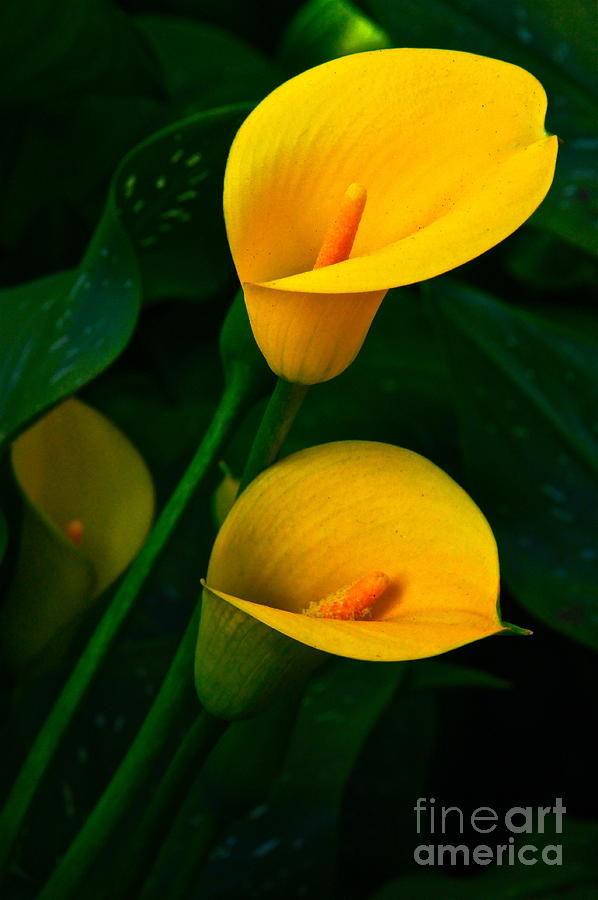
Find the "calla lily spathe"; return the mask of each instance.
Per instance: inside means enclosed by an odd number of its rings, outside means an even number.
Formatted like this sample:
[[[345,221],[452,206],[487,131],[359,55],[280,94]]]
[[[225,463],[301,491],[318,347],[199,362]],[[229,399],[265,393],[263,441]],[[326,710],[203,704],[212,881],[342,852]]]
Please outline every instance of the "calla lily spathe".
[[[24,498],[24,508],[20,550],[12,583],[0,615],[3,655],[9,664],[17,668],[24,666],[86,610],[92,602],[114,582],[141,548],[151,524],[155,502],[151,476],[141,456],[124,435],[104,416],[78,399],[69,398],[39,420],[16,440],[12,448],[12,463],[15,477]]]
[[[272,370],[289,381],[310,384],[327,380],[342,372],[356,356],[385,293],[390,288],[425,280],[469,261],[503,240],[528,218],[546,195],[553,177],[558,139],[545,133],[546,95],[540,83],[524,69],[501,61],[457,51],[418,49],[394,49],[355,54],[328,62],[289,80],[264,99],[242,125],[232,145],[225,175],[224,208],[230,247],[243,288],[254,336]],[[348,189],[356,185],[368,195],[349,258],[313,268]]]
[[[207,574],[197,652],[197,678],[200,697],[209,704],[212,678],[224,684],[242,663],[242,653],[251,654],[251,643],[242,639],[233,657],[226,643],[226,630],[244,629],[247,616],[284,636],[318,651],[364,660],[398,661],[431,656],[508,629],[498,615],[499,570],[496,545],[489,525],[473,501],[449,476],[431,462],[411,451],[376,442],[348,441],[322,445],[291,455],[260,475],[237,500],[223,524],[214,545]],[[310,614],[310,607],[347,586],[384,579],[380,595],[365,619],[345,620]],[[255,659],[248,659],[249,671],[260,668]],[[235,695],[231,685],[219,695]],[[216,665],[212,657],[218,652],[222,657]]]

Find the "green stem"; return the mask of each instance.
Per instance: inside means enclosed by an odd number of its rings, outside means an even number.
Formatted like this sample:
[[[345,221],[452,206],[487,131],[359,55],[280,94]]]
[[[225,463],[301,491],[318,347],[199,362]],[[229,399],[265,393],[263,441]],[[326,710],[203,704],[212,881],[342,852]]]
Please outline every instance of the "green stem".
[[[174,722],[181,710],[188,709],[187,700],[189,690],[192,685],[192,663],[198,623],[197,611],[187,628],[176,655],[153,705],[128,752],[98,803],[39,895],[37,900],[65,900],[80,896],[83,879],[113,832],[114,828],[144,784],[151,769],[156,762],[169,736]],[[134,868],[139,859],[139,850],[143,854],[145,839],[151,840],[162,816],[168,817],[185,787],[191,765],[198,764],[207,755],[227,724],[203,711],[178,750],[155,796],[149,811],[149,818],[143,820],[141,827],[141,846],[131,861]]]
[[[194,895],[193,890],[205,861],[216,843],[232,824],[265,800],[278,776],[284,761],[307,677],[285,699],[257,717],[233,723],[214,751],[208,764],[190,785],[185,799],[152,863],[139,895],[128,893],[140,900],[183,900]]]
[[[190,788],[189,792],[172,824],[171,828],[151,866],[138,896],[140,900],[162,900],[165,896],[170,900],[183,900],[191,895],[191,890],[207,858],[228,824],[227,817],[218,815],[205,800],[205,787],[200,774]]]
[[[254,390],[244,366],[233,369],[213,419],[196,453],[159,517],[142,549],[127,572],[90,640],[49,714],[25,760],[0,816],[0,871],[4,868],[36,791],[71,720],[156,560],[197,487],[217,458],[245,409],[248,401],[254,399]]]
[[[179,746],[130,841],[125,844],[119,858],[108,895],[113,900],[125,900],[138,894],[139,887],[147,872],[148,860],[154,860],[164,838],[164,832],[169,828],[205,759],[228,725],[224,720],[218,719],[203,711],[188,730],[184,739]],[[198,700],[195,695],[196,709]]]
[[[254,478],[275,461],[306,394],[308,387],[304,385],[291,383],[279,378],[268,404],[253,443],[240,485],[239,495]]]

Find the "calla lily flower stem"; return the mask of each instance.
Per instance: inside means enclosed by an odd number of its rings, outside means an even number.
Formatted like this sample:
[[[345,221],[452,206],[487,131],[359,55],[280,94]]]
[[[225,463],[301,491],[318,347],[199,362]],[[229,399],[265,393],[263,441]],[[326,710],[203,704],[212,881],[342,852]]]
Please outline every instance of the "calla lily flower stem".
[[[197,612],[191,620],[160,690],[133,743],[98,803],[39,895],[37,900],[67,900],[72,897],[79,897],[83,880],[91,866],[112,834],[114,828],[144,784],[146,778],[162,752],[165,741],[181,718],[189,714],[190,705],[196,700],[190,696],[191,674],[198,619]],[[140,835],[136,835],[135,848],[139,850],[139,837],[142,845],[153,837],[158,817],[169,815],[176,806],[185,783],[184,777],[191,762],[201,760],[208,754],[227,724],[202,711],[175,754],[173,761],[160,785],[149,810],[149,816],[143,820]],[[133,866],[138,857],[138,853],[132,860]]]
[[[213,419],[196,453],[159,517],[142,549],[127,572],[90,640],[49,714],[26,758],[0,816],[0,870],[4,869],[21,826],[42,779],[67,728],[160,553],[198,486],[222,451],[224,446],[251,402],[255,401],[255,389],[247,366],[239,364],[230,368],[224,393]]]
[[[239,489],[239,494],[247,487],[250,482],[275,461],[304,399],[308,386],[289,382],[279,377],[266,409],[253,443],[241,481]]]
[[[170,824],[176,816],[197,772],[201,771],[204,761],[228,725],[225,721],[214,717],[204,710],[195,719],[173,757],[132,839],[127,845],[122,867],[110,891],[111,900],[126,900],[136,895],[147,873],[148,860],[153,860],[160,848]],[[193,665],[192,652],[186,655],[185,673],[187,686],[189,686],[189,672]]]

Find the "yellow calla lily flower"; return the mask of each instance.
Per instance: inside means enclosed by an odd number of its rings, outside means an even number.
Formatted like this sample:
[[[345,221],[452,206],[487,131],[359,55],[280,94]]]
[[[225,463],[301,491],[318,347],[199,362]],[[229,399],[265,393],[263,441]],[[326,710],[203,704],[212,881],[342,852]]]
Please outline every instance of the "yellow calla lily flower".
[[[496,545],[489,524],[469,496],[442,470],[416,453],[378,442],[347,441],[322,445],[291,455],[260,475],[244,492],[227,515],[214,545],[207,574],[197,652],[197,683],[201,699],[219,715],[230,694],[236,704],[236,677],[243,686],[238,708],[225,712],[232,717],[242,713],[243,693],[261,664],[251,657],[251,641],[236,638],[235,631],[247,632],[249,618],[288,638],[280,650],[287,665],[294,641],[318,651],[364,660],[398,661],[429,657],[508,629],[498,615],[499,570]],[[270,647],[260,643],[261,658],[269,665]],[[266,672],[262,682],[272,682],[271,673]]]
[[[152,480],[144,461],[125,436],[105,417],[78,399],[71,398],[56,407],[21,435],[12,446],[12,463],[15,476],[25,500],[20,550],[12,583],[0,614],[0,628],[3,653],[7,662],[16,668],[25,665],[82,613],[115,581],[141,548],[151,524],[155,502]]]
[[[463,52],[425,49],[388,49],[355,54],[320,65],[284,83],[261,102],[242,125],[232,145],[225,175],[224,208],[229,241],[256,340],[273,372],[292,382],[310,384],[328,380],[343,371],[356,356],[387,289],[428,279],[471,260],[506,238],[532,214],[550,188],[555,166],[558,139],[545,133],[546,95],[540,83],[528,72],[511,64]]]

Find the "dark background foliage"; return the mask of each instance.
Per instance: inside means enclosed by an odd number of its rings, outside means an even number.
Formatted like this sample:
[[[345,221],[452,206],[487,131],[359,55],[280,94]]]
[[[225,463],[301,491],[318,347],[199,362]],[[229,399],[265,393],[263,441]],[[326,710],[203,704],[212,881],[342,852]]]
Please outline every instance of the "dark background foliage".
[[[597,428],[595,421],[597,338],[592,302],[596,279],[596,10],[591,0],[361,0],[358,6],[339,0],[246,3],[241,0],[88,0],[5,0],[0,9],[0,101],[3,129],[0,184],[0,437],[7,440],[45,409],[76,389],[117,423],[148,460],[162,502],[176,482],[215,408],[222,382],[217,346],[218,330],[236,288],[221,217],[221,181],[230,140],[249,108],[290,75],[343,53],[390,46],[446,47],[490,55],[523,65],[543,82],[549,97],[548,128],[562,138],[555,183],[543,206],[521,230],[483,257],[427,285],[390,292],[356,363],[339,378],[310,392],[285,449],[345,438],[384,440],[424,453],[454,476],[482,507],[497,534],[503,574],[502,608],[506,619],[534,629],[534,637],[485,640],[436,660],[386,666],[341,661],[329,665],[310,685],[293,729],[261,722],[262,737],[248,729],[245,755],[229,758],[226,779],[216,763],[204,780],[219,803],[216,848],[187,896],[213,898],[314,898],[591,897],[596,830],[594,651],[598,642],[596,590]],[[209,489],[194,502],[78,716],[35,804],[9,888],[18,899],[32,897],[91,807],[142,718],[197,596],[214,532],[209,495],[218,481],[214,472]],[[419,796],[471,813],[477,807],[550,806],[561,796],[566,807],[563,866],[419,868],[412,860],[418,837],[413,808]],[[6,785],[65,674],[59,672],[13,695],[9,683],[4,694]],[[186,180],[163,193],[158,184],[178,139],[189,155],[201,151],[197,197],[167,232],[158,227]],[[155,894],[167,899],[182,859],[191,857],[206,805],[205,794],[191,795],[188,817]],[[227,463],[239,473],[261,410],[255,409],[227,451]],[[66,309],[75,310],[64,331],[81,348],[75,362],[48,355]],[[6,465],[2,503],[12,541],[17,514]],[[89,897],[111,896],[101,866],[86,890]],[[446,843],[481,843],[472,829],[447,835]],[[548,835],[523,838],[542,847]],[[506,842],[505,830],[483,840]]]

